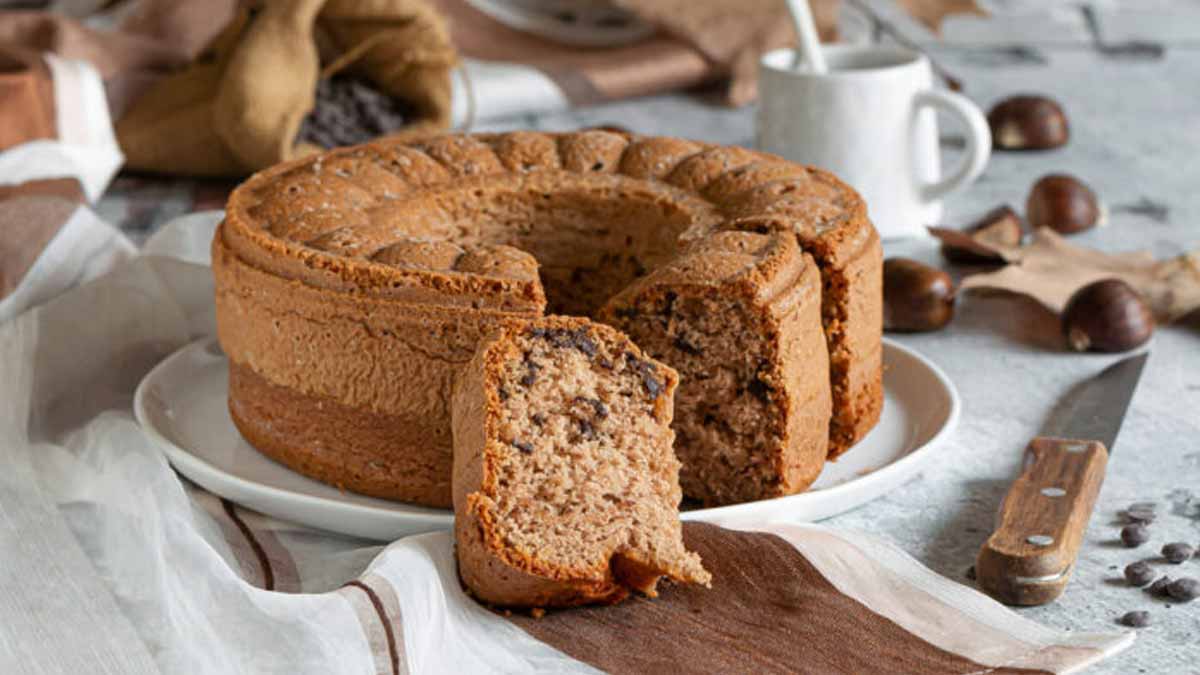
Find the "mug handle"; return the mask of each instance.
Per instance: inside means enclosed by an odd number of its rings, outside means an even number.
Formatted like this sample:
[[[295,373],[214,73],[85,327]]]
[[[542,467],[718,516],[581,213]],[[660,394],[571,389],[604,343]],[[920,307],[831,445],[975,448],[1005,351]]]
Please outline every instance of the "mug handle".
[[[992,139],[986,119],[978,107],[969,99],[959,94],[941,90],[929,89],[918,92],[915,99],[915,105],[919,108],[925,106],[941,109],[959,118],[967,130],[967,140],[966,157],[952,174],[939,181],[922,186],[921,191],[922,197],[926,202],[935,201],[971,183],[981,174],[987,163],[991,153]]]

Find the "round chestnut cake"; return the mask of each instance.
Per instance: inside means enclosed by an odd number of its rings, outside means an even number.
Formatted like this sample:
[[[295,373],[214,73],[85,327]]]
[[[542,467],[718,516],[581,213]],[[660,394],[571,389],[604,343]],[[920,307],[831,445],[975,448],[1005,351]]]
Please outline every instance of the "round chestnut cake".
[[[361,494],[439,507],[451,505],[452,446],[450,401],[456,375],[470,362],[482,338],[505,320],[558,314],[588,317],[620,328],[648,355],[679,371],[673,426],[683,494],[711,506],[802,492],[816,478],[825,460],[843,453],[876,424],[881,410],[882,248],[859,195],[829,173],[749,150],[677,139],[591,130],[564,134],[526,132],[440,136],[409,143],[382,142],[332,151],[261,171],[234,191],[212,245],[219,340],[230,362],[229,409],[240,432],[257,450],[305,475]]]

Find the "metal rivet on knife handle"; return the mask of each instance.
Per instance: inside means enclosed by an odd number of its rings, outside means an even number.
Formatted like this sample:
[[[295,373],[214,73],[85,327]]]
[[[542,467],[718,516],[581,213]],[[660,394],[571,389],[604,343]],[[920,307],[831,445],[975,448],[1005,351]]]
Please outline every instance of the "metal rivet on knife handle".
[[[1066,495],[1066,491],[1059,487],[1046,487],[1041,490],[1041,495],[1048,497],[1061,497]]]
[[[1031,535],[1025,539],[1029,543],[1038,546],[1048,546],[1054,543],[1054,538],[1047,535]]]

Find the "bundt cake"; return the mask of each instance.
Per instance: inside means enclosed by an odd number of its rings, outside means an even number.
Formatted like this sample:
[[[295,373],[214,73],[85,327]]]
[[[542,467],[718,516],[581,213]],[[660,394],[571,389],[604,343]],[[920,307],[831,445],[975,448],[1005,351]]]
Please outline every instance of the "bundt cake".
[[[219,338],[230,361],[229,408],[245,439],[265,454],[309,476],[367,495],[444,507],[451,505],[450,387],[484,335],[505,319],[557,313],[591,317],[622,290],[720,232],[789,233],[815,261],[822,280],[821,321],[806,329],[827,339],[832,401],[829,453],[840,453],[873,426],[882,406],[880,245],[859,195],[828,173],[744,149],[594,130],[563,134],[446,135],[410,143],[384,142],[342,149],[273,167],[255,175],[234,191],[212,245]],[[780,476],[778,484],[801,490],[803,481]],[[808,353],[779,351],[781,358],[808,359]],[[775,390],[766,398],[802,402]]]
[[[607,303],[598,318],[622,329],[651,356],[669,363],[682,375],[675,411],[676,451],[682,463],[681,482],[687,496],[714,505],[777,497],[802,490],[814,481],[826,461],[831,407],[828,352],[823,332],[814,329],[821,321],[820,276],[811,257],[803,253],[792,234],[761,234],[728,231],[698,239],[679,256],[637,280]]]
[[[503,321],[483,342],[457,379],[452,402],[454,450],[453,487],[459,573],[467,588],[482,601],[502,606],[553,607],[621,601],[632,589],[652,597],[661,575],[680,582],[708,584],[709,578],[698,556],[685,550],[678,512],[681,496],[671,423],[678,375],[670,368],[650,358],[618,330],[580,318],[553,316]]]

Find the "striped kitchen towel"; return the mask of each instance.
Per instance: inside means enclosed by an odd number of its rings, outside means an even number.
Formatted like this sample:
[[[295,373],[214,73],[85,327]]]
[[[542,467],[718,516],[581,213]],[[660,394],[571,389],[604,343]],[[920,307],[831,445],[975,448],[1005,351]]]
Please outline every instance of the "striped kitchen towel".
[[[0,673],[462,673],[565,672],[1062,673],[1077,671],[1130,645],[1132,633],[1075,634],[1038,625],[971,589],[935,574],[879,537],[810,525],[762,524],[738,531],[688,523],[684,536],[715,576],[711,590],[665,584],[656,600],[634,598],[616,606],[553,611],[540,618],[493,611],[467,597],[457,580],[452,537],[444,532],[408,537],[386,546],[321,532],[258,514],[182,480],[128,412],[136,383],[164,356],[214,330],[208,243],[220,213],[194,215],[161,229],[132,260],[109,257],[101,275],[0,324],[0,522]],[[20,286],[39,282],[28,274]]]

